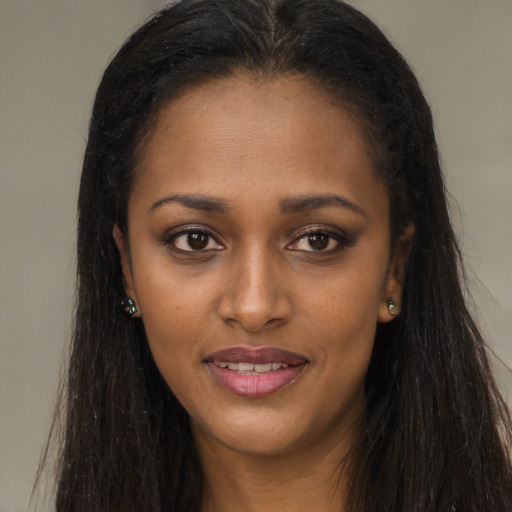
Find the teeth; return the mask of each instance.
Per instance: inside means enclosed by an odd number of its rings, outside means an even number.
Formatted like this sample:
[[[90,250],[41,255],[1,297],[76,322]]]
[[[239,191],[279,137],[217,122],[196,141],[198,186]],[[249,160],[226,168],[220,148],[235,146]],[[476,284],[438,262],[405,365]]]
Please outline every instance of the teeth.
[[[268,363],[266,364],[255,364],[254,367],[254,371],[261,373],[266,372],[268,372],[272,370],[272,363]]]
[[[278,370],[282,368],[286,368],[290,365],[286,363],[279,363],[275,362],[262,364],[242,363],[234,363],[230,362],[214,361],[214,364],[222,368],[227,368],[231,370],[237,371],[243,374],[250,374],[254,375],[258,373],[266,373],[272,371]]]

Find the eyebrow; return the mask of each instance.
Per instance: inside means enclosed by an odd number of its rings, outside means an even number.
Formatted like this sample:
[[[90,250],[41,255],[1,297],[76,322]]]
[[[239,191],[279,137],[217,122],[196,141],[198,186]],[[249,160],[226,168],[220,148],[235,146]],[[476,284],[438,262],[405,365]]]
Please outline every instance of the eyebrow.
[[[328,194],[326,195],[305,195],[293,198],[287,198],[280,201],[281,209],[283,213],[290,214],[319,209],[331,206],[340,206],[351,210],[366,217],[366,214],[363,208],[346,198],[335,194]]]
[[[176,202],[188,208],[216,213],[225,213],[229,210],[227,204],[221,199],[214,197],[199,195],[176,194],[164,197],[152,204],[150,211],[153,211],[163,205]]]
[[[358,205],[346,198],[335,194],[328,194],[324,195],[305,195],[282,199],[280,202],[281,211],[285,214],[290,214],[319,209],[331,206],[340,206],[351,210],[366,217],[365,211]],[[227,213],[230,209],[225,201],[216,197],[200,195],[176,194],[161,198],[151,205],[150,211],[153,211],[163,205],[176,202],[188,208],[209,212],[218,213]]]

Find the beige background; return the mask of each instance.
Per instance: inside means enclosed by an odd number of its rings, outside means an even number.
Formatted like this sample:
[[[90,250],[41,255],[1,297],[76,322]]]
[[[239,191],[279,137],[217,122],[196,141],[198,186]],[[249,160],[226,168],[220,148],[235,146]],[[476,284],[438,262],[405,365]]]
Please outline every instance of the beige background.
[[[108,59],[133,28],[164,2],[157,0],[0,0],[0,224],[0,343],[0,512],[20,512],[26,509],[39,455],[47,436],[64,347],[69,337],[73,292],[75,206],[80,167],[94,91]],[[512,99],[512,0],[351,0],[383,27],[414,67],[433,106],[449,188],[460,208],[453,211],[468,266],[471,290],[481,312],[482,324],[497,355],[512,367],[512,348],[509,341],[512,328]],[[501,365],[497,373],[505,391],[512,395],[512,377]]]

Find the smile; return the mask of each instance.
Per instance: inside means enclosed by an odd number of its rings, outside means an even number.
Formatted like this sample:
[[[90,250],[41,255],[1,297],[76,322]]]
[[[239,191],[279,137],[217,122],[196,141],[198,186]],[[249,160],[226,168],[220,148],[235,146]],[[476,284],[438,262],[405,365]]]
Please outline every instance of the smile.
[[[214,364],[222,368],[227,368],[231,370],[235,371],[242,375],[258,375],[262,373],[267,373],[273,371],[279,370],[282,368],[287,368],[289,365],[286,363],[276,363],[276,362],[260,364],[244,363],[240,363],[224,362],[214,361]]]
[[[238,396],[249,398],[260,398],[277,392],[295,381],[305,368],[308,362],[305,358],[295,353],[272,347],[265,347],[258,349],[253,349],[245,347],[233,347],[214,353],[203,362],[205,362],[214,381],[227,391]]]

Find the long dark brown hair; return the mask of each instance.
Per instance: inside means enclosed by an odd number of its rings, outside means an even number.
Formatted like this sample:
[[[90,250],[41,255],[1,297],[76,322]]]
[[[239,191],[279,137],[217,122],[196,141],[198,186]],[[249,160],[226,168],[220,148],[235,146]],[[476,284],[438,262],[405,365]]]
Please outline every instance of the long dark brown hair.
[[[70,363],[62,405],[65,422],[57,476],[56,508],[58,512],[141,511],[199,512],[203,485],[201,465],[190,433],[189,418],[158,372],[148,347],[142,320],[129,320],[118,305],[124,294],[119,255],[112,236],[114,223],[126,229],[126,206],[138,152],[159,108],[167,101],[209,79],[244,71],[270,77],[281,74],[303,75],[352,110],[364,129],[377,168],[390,193],[392,239],[410,222],[415,223],[416,231],[408,265],[400,316],[392,322],[378,326],[372,359],[366,377],[365,437],[355,451],[348,510],[360,512],[501,512],[512,510],[511,419],[492,379],[483,340],[465,304],[461,260],[449,216],[430,110],[410,68],[377,27],[356,9],[337,0],[183,0],[156,14],[129,39],[108,66],[96,95],[79,194],[77,306]]]

